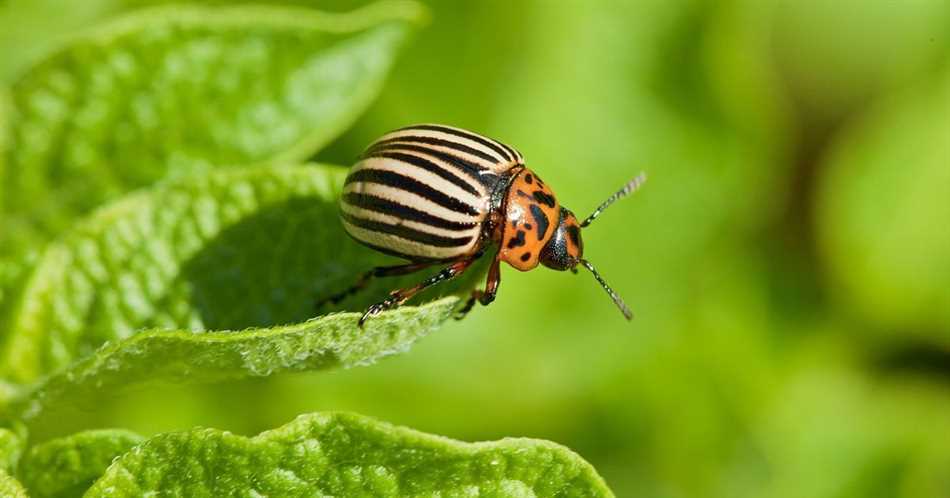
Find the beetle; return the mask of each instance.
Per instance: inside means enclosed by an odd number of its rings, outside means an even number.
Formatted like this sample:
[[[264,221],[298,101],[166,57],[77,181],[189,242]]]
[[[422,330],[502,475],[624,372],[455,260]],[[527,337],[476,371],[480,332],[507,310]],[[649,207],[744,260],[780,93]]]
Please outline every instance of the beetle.
[[[405,259],[409,263],[374,268],[363,274],[352,287],[323,301],[335,303],[365,287],[372,278],[410,274],[437,265],[446,265],[442,270],[414,286],[392,291],[386,299],[367,308],[359,320],[360,328],[369,317],[401,305],[420,291],[461,275],[479,258],[494,252],[484,290],[475,290],[459,312],[460,317],[471,311],[476,301],[486,306],[495,299],[500,283],[500,263],[504,262],[521,271],[532,270],[540,264],[555,270],[577,272],[578,264],[589,270],[629,321],[633,313],[584,256],[580,232],[615,201],[635,191],[646,179],[642,173],[604,201],[590,216],[580,222],[570,210],[561,206],[550,186],[525,165],[523,156],[513,148],[501,142],[460,128],[435,124],[420,124],[399,129],[383,135],[368,147],[346,177],[340,203],[340,217],[345,230],[355,240],[375,250]]]

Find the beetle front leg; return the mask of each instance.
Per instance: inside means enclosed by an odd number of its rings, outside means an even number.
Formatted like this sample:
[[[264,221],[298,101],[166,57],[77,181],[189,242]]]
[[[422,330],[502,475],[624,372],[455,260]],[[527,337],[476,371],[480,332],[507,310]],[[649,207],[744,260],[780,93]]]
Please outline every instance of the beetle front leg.
[[[455,316],[455,320],[460,320],[466,316],[473,308],[477,301],[483,305],[487,305],[494,301],[500,284],[500,259],[496,256],[489,269],[486,281],[485,291],[477,289],[473,290],[471,295],[464,306],[460,309]]]
[[[445,268],[440,272],[412,287],[396,290],[391,292],[388,298],[369,307],[364,313],[358,322],[361,329],[367,319],[382,312],[399,306],[418,293],[430,287],[445,281],[455,278],[460,275],[470,267],[475,259],[465,259],[456,262]]]

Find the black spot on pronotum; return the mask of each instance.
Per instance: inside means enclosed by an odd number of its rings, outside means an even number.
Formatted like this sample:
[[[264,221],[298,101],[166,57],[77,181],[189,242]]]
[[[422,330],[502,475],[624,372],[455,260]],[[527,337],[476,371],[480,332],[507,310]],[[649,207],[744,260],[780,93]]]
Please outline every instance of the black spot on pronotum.
[[[511,222],[512,228],[517,228],[517,227],[519,220],[515,219],[512,219]],[[528,229],[530,229],[529,227]]]
[[[532,230],[532,225],[528,223],[525,223],[524,228],[527,230]]]
[[[507,246],[508,249],[512,249],[518,247],[526,245],[525,232],[521,230],[518,230],[516,236],[508,241]]]
[[[541,208],[535,204],[531,204],[529,209],[537,225],[538,240],[542,240],[547,230],[549,224],[549,220]]]
[[[550,195],[542,191],[538,190],[538,191],[533,192],[533,197],[536,201],[540,203],[548,206],[552,208],[556,205],[555,199]]]
[[[525,252],[520,256],[520,260],[523,262],[527,262],[530,258],[531,257],[531,253],[529,252]]]
[[[526,174],[525,178],[525,182],[528,184],[532,184],[533,182],[533,175],[529,173],[530,174]]]
[[[574,245],[579,247],[580,243],[580,235],[578,226],[574,225],[569,225],[567,228],[568,235],[571,241]]]

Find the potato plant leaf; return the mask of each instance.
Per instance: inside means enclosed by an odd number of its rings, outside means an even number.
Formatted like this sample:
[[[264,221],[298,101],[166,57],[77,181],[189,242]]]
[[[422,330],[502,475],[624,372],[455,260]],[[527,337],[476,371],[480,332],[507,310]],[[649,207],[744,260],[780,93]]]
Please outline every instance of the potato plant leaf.
[[[6,319],[11,326],[0,354],[3,375],[13,382],[28,383],[86,356],[91,366],[100,358],[112,361],[123,351],[138,359],[148,358],[148,352],[125,350],[122,340],[148,329],[181,330],[165,337],[182,346],[197,341],[231,347],[243,335],[188,336],[192,332],[270,327],[300,323],[332,309],[315,309],[314,302],[349,287],[360,273],[388,259],[351,241],[339,222],[336,201],[346,171],[341,168],[313,165],[292,167],[261,167],[239,170],[222,170],[169,182],[134,194],[97,211],[44,251]],[[345,303],[348,309],[358,310],[383,297],[398,281],[378,281],[355,299]],[[341,333],[355,326],[355,319],[345,315],[299,326],[315,330],[323,324]],[[142,339],[175,348],[157,331]],[[189,364],[186,351],[179,352],[183,367]],[[444,306],[432,312],[444,319]],[[96,350],[109,341],[110,345],[95,355]],[[421,321],[433,326],[434,316]],[[280,348],[278,342],[260,348]],[[451,286],[436,291],[446,294]],[[313,351],[300,353],[309,358]]]
[[[451,298],[417,308],[409,307],[369,320],[365,329],[358,329],[356,313],[337,313],[310,320],[335,309],[314,309],[315,301],[349,287],[362,272],[385,261],[385,257],[350,240],[339,221],[336,201],[346,171],[340,167],[311,165],[222,170],[165,183],[136,193],[97,211],[45,251],[26,282],[7,321],[12,326],[0,358],[4,376],[23,385],[44,379],[13,401],[13,412],[31,419],[63,398],[80,401],[97,393],[144,381],[209,381],[292,370],[358,365],[407,348],[450,316],[458,299]],[[361,310],[399,283],[399,279],[377,281],[342,309]],[[434,291],[444,295],[472,281],[464,280]]]
[[[15,469],[23,451],[24,441],[23,434],[18,434],[22,430],[15,428],[0,428],[0,471],[4,471],[9,472]]]
[[[199,429],[156,436],[119,458],[84,496],[88,498],[145,496],[160,490],[163,495],[200,497],[223,496],[364,496],[387,497],[473,496],[486,497],[609,497],[613,495],[593,468],[578,455],[563,447],[549,442],[529,439],[506,439],[494,442],[465,443],[402,428],[352,414],[312,414],[299,417],[285,426],[250,438],[212,429]]]
[[[383,357],[405,351],[416,341],[428,334],[451,316],[458,302],[457,297],[448,297],[420,306],[405,306],[371,319],[362,330],[356,326],[360,313],[336,313],[299,324],[273,328],[199,333],[161,330],[142,332],[124,340],[108,344],[96,353],[76,362],[63,371],[45,379],[27,396],[15,403],[12,412],[29,422],[43,413],[48,407],[68,401],[79,403],[94,398],[97,392],[116,392],[125,387],[158,381],[179,382],[212,382],[244,377],[263,376],[289,371],[340,368],[369,364]]]
[[[26,498],[27,494],[21,483],[12,476],[23,451],[25,431],[19,422],[14,422],[12,428],[0,428],[0,496],[7,498]]]
[[[65,228],[75,217],[128,190],[166,177],[218,166],[248,165],[270,160],[304,159],[341,133],[375,97],[397,53],[421,15],[421,6],[408,2],[381,2],[350,13],[329,14],[302,7],[256,6],[169,6],[138,11],[74,37],[61,49],[29,69],[12,85],[5,163],[0,183],[4,230],[0,231],[0,255],[12,254]]]
[[[0,471],[0,496],[7,498],[29,498],[21,483],[4,471]]]
[[[19,471],[23,484],[27,487],[34,498],[52,498],[72,496],[79,496],[98,478],[102,475],[115,458],[123,454],[143,440],[141,436],[128,431],[108,429],[88,431],[42,443],[31,448],[21,462]]]

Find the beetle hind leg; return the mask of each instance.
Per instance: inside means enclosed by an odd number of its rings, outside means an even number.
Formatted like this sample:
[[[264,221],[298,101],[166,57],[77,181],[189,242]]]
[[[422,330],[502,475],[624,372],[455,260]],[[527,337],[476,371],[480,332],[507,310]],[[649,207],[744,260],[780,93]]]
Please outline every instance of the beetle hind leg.
[[[388,298],[367,308],[359,320],[359,326],[362,328],[367,319],[384,311],[395,308],[401,305],[418,293],[428,288],[443,282],[456,278],[467,270],[473,263],[475,259],[463,259],[455,262],[438,273],[411,287],[392,291]]]
[[[430,261],[421,263],[411,263],[400,265],[376,267],[360,275],[356,282],[344,291],[316,300],[313,308],[318,309],[327,304],[335,305],[364,289],[372,279],[376,278],[406,275],[423,270],[433,265]]]

